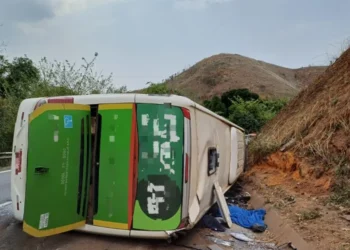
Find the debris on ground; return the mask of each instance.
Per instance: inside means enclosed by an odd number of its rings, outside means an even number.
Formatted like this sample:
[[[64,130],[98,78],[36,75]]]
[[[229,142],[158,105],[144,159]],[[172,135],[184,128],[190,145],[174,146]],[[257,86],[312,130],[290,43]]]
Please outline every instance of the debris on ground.
[[[257,246],[263,246],[272,249],[276,249],[276,244],[268,242],[261,241],[259,240],[255,240],[249,237],[242,233],[233,232],[232,234],[231,232],[231,236],[238,240],[245,242],[246,242],[250,245]]]
[[[350,215],[343,215],[342,218],[350,222]]]
[[[279,249],[276,245],[275,243],[270,242],[266,242],[255,240],[252,239],[241,233],[231,233],[232,237],[234,235],[235,240],[225,240],[218,238],[217,237],[208,235],[207,238],[213,242],[219,245],[222,245],[228,247],[233,247],[233,249],[247,249],[262,250],[275,249]]]
[[[218,246],[214,244],[209,246],[208,245],[208,249],[213,250],[224,250]]]
[[[222,212],[219,205],[216,203],[202,219],[200,225],[212,230],[210,234],[205,235],[206,239],[212,243],[208,245],[208,249],[216,249],[220,248],[227,249],[244,250],[249,249],[254,250],[287,249],[291,248],[278,248],[276,243],[272,241],[267,230],[267,226],[264,222],[264,217],[266,213],[265,209],[252,210],[248,209],[249,205],[248,203],[251,198],[250,192],[243,192],[238,183],[229,190],[225,194],[226,201],[232,201],[227,204],[229,215],[233,222],[232,226],[228,228],[225,220],[222,216]],[[267,234],[260,234],[266,230]],[[261,232],[258,234],[255,232]]]
[[[254,241],[254,240],[246,236],[245,234],[241,233],[237,233],[233,232],[235,233],[231,233],[231,237],[232,235],[235,239],[247,242],[250,242]]]
[[[251,199],[251,195],[247,192],[243,192],[242,186],[241,186],[238,184],[236,184],[235,187],[229,190],[225,193],[225,196],[226,200],[229,205],[236,205],[243,208],[247,208],[248,201]]]
[[[229,228],[232,226],[232,221],[230,216],[230,212],[224,195],[222,190],[218,182],[215,182],[214,185],[214,193],[217,200],[217,203],[220,209],[221,215],[225,220]]]
[[[213,236],[207,236],[208,239],[217,244],[229,247],[232,247],[233,245],[233,243],[231,241],[223,240]]]
[[[203,216],[200,222],[204,227],[212,229],[213,231],[224,232],[226,231],[225,227],[214,217],[212,215],[208,215],[208,214]]]

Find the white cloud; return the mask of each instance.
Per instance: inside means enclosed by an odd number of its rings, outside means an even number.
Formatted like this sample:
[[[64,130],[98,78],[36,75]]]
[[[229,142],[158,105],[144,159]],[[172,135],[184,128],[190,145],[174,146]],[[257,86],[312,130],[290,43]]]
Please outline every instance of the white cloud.
[[[174,5],[175,8],[182,9],[186,9],[197,10],[204,9],[208,7],[213,4],[220,4],[227,3],[235,1],[236,0],[175,0]]]
[[[44,4],[50,4],[53,9],[54,13],[58,16],[60,16],[84,10],[90,8],[96,7],[99,5],[101,5],[116,2],[125,2],[128,0],[38,0],[40,1]]]

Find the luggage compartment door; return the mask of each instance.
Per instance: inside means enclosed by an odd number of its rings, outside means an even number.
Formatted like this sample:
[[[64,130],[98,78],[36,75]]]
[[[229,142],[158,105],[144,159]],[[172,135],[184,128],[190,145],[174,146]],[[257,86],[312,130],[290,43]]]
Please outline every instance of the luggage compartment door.
[[[105,104],[99,105],[98,112],[101,129],[100,135],[98,175],[97,194],[97,212],[94,216],[93,221],[93,225],[108,228],[130,230],[131,226],[134,202],[136,180],[135,171],[134,172],[136,159],[135,151],[137,146],[135,105],[131,103],[125,103],[121,104]]]
[[[28,154],[26,174],[26,186],[24,210],[24,217],[23,230],[27,233],[35,237],[44,237],[61,233],[79,228],[85,225],[85,221],[88,201],[87,192],[90,180],[90,143],[90,106],[64,103],[65,104],[45,104],[36,109],[29,117]]]

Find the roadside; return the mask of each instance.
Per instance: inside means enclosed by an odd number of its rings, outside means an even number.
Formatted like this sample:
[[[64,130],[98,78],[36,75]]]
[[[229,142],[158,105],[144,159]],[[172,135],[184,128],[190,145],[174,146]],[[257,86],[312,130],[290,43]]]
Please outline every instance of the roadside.
[[[343,250],[350,249],[350,209],[330,203],[329,198],[330,176],[325,175],[316,179],[307,174],[308,167],[306,162],[301,162],[290,152],[284,153],[276,153],[271,155],[263,162],[256,165],[247,172],[244,180],[260,194],[264,196],[266,204],[272,205],[281,215],[285,221],[289,224],[302,236],[304,240],[314,245],[319,250]]]
[[[5,167],[0,167],[0,173],[3,172],[8,171],[12,168],[9,166]]]
[[[71,250],[82,249],[86,250],[93,249],[113,250],[122,249],[137,249],[141,250],[152,249],[166,249],[170,250],[177,249],[191,249],[200,250],[209,249],[208,246],[214,245],[220,249],[235,249],[258,250],[277,249],[277,243],[273,240],[275,237],[268,229],[262,233],[253,233],[250,229],[246,229],[234,224],[231,228],[223,232],[214,231],[208,228],[204,228],[201,222],[195,228],[191,230],[185,235],[179,237],[179,239],[171,243],[164,241],[152,240],[134,239],[111,237],[75,232],[70,232],[46,238],[34,238],[24,233],[22,229],[22,224],[13,218],[10,203],[0,209],[0,250],[24,250],[28,249],[47,250]],[[274,248],[265,247],[264,244],[256,242],[246,242],[235,239],[229,234],[233,232],[242,234],[256,241],[265,241],[268,247],[273,244]],[[230,246],[221,245],[229,242]],[[251,206],[248,201],[247,207]],[[211,239],[216,239],[216,243]],[[290,249],[288,248],[278,248],[281,249]]]
[[[4,171],[0,170],[0,205],[11,200],[10,191],[11,190],[10,181],[11,172],[8,170]]]

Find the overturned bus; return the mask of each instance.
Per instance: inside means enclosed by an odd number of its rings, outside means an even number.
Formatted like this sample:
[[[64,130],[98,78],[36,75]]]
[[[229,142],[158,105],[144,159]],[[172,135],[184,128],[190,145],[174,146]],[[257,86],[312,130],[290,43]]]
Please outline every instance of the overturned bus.
[[[11,193],[14,214],[15,218],[23,222],[23,231],[35,237],[44,237],[74,230],[100,234],[148,238],[168,238],[180,231],[191,229],[216,201],[213,192],[213,183],[217,182],[223,191],[227,191],[243,171],[245,160],[244,130],[187,98],[174,95],[109,94],[63,97],[24,99],[19,108],[14,133],[11,178]]]

